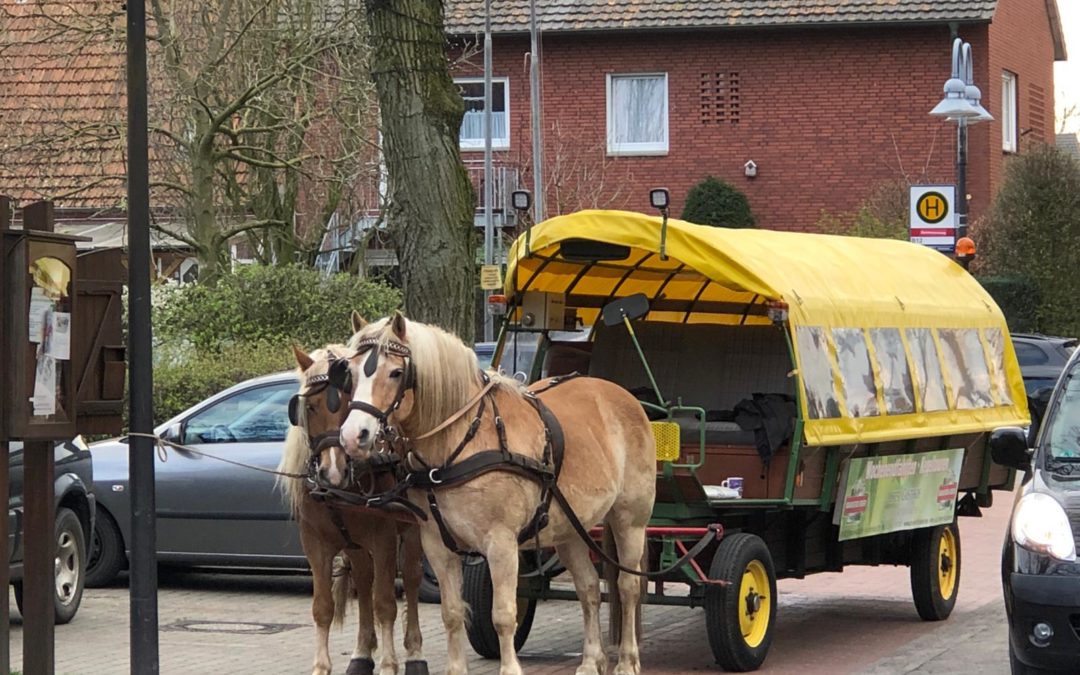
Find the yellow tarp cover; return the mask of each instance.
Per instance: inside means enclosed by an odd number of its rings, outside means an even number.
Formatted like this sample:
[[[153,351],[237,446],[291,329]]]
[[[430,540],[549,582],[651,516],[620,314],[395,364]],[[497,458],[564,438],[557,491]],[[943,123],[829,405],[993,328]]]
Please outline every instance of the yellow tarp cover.
[[[850,329],[934,329],[934,344],[941,345],[940,330],[974,329],[986,354],[994,404],[969,409],[919,410],[913,413],[854,416],[846,409],[834,419],[811,419],[803,387],[798,388],[807,441],[815,446],[966,433],[1028,422],[1024,385],[1010,339],[1004,339],[995,360],[987,335],[1009,335],[1006,322],[995,302],[976,280],[950,258],[924,246],[902,241],[751,229],[714,228],[669,218],[666,237],[666,260],[660,259],[661,218],[625,211],[587,210],[547,220],[532,227],[528,256],[522,234],[509,251],[505,292],[512,299],[527,291],[568,294],[567,305],[580,307],[578,314],[588,322],[597,320],[598,306],[609,299],[644,293],[654,304],[646,320],[697,323],[768,324],[762,305],[769,301],[784,301],[789,305],[791,336],[801,374],[797,328]],[[563,260],[559,254],[562,241],[583,239],[631,247],[628,259],[593,263]],[[844,399],[834,345],[829,337],[830,367],[836,377],[838,399]],[[960,384],[944,372],[945,384],[951,395]],[[903,348],[909,365],[916,363],[906,339]],[[879,375],[877,400],[885,403]],[[918,381],[917,367],[910,370]]]

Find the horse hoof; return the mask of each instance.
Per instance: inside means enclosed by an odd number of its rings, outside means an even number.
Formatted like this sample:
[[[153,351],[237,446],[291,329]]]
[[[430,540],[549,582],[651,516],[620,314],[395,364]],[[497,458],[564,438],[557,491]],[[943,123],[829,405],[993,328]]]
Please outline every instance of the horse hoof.
[[[374,675],[375,669],[375,664],[373,659],[369,658],[354,658],[350,661],[345,675]]]
[[[429,675],[428,666],[426,660],[413,660],[411,661],[406,661],[405,668],[405,675]]]

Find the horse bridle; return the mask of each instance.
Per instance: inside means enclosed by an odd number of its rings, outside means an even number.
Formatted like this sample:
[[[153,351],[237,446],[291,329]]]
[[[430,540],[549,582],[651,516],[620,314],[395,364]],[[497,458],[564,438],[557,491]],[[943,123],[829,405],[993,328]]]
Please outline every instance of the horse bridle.
[[[332,413],[339,412],[341,405],[341,392],[330,383],[329,375],[321,374],[308,377],[305,381],[306,390],[293,395],[289,400],[288,413],[290,423],[294,426],[300,426],[299,407],[303,398],[325,391],[327,392],[326,401],[327,409]],[[313,457],[317,457],[321,452],[327,448],[340,445],[340,428],[313,436],[309,434],[308,439]]]
[[[354,357],[369,352],[363,366],[364,375],[371,378],[377,370],[379,354],[384,351],[404,359],[403,371],[395,397],[385,409],[381,409],[366,401],[350,401],[348,407],[350,411],[358,410],[374,417],[379,422],[379,434],[383,439],[393,436],[389,416],[399,409],[406,393],[415,387],[415,373],[411,356],[411,350],[404,344],[391,340],[381,345],[377,338],[366,338],[358,343]],[[352,392],[352,375],[349,365],[350,359],[339,359],[331,363],[329,374],[329,382],[331,386],[346,392]]]

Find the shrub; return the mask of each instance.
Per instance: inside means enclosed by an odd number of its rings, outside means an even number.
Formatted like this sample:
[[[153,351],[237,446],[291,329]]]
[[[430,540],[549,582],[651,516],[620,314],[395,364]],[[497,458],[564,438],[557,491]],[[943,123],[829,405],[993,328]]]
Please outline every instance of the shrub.
[[[154,369],[153,401],[155,424],[159,424],[208,397],[247,379],[296,368],[289,344],[269,343],[242,343],[223,347],[218,351],[204,351],[191,354],[182,359],[162,358]]]
[[[872,189],[868,197],[862,201],[854,213],[844,213],[836,215],[823,211],[815,225],[820,233],[862,237],[908,240],[910,236],[908,217],[909,183],[905,180],[891,180],[879,184]]]
[[[1010,330],[1014,332],[1039,332],[1037,312],[1037,308],[1040,303],[1040,295],[1037,287],[1030,281],[1022,278],[1012,277],[977,277],[978,281],[993,298],[1003,312]]]
[[[327,277],[317,270],[299,265],[283,266],[252,265],[243,267],[212,285],[194,284],[175,290],[155,309],[154,324],[157,346],[167,349],[177,349],[188,343],[198,351],[222,349],[226,346],[255,342],[278,344],[286,348],[293,340],[308,350],[333,342],[345,342],[350,330],[349,315],[355,309],[368,319],[384,316],[400,305],[400,292],[386,285],[347,274],[337,274]]]
[[[709,176],[691,189],[687,196],[681,219],[689,222],[719,227],[740,228],[750,228],[756,224],[747,197],[735,187],[712,176]]]
[[[1075,301],[1080,295],[1080,275],[1075,274],[1080,258],[1080,163],[1054,147],[1040,144],[1026,148],[1025,152],[1008,160],[1002,185],[986,218],[972,228],[972,235],[981,250],[976,261],[980,273],[995,276],[1027,279],[1038,292],[1034,322],[1040,331],[1067,336],[1080,336],[1080,305]]]

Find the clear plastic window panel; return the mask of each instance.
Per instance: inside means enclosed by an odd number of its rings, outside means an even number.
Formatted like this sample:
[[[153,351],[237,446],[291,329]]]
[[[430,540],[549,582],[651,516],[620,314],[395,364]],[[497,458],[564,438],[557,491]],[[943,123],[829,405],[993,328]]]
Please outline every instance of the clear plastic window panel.
[[[939,336],[944,364],[953,387],[953,401],[955,409],[969,409],[990,407],[994,406],[989,373],[981,343],[976,329],[939,329]]]
[[[1005,370],[1004,349],[1004,335],[1001,329],[996,328],[984,329],[984,336],[988,345],[993,366],[993,380],[999,396],[999,400],[1002,405],[1012,405],[1012,399]]]
[[[796,335],[800,364],[800,371],[807,403],[809,417],[814,419],[840,418],[840,406],[836,396],[835,382],[828,355],[828,346],[824,330],[819,327],[797,327]]]
[[[899,329],[893,328],[871,329],[870,333],[880,371],[886,410],[887,414],[909,414],[915,412],[913,383]]]
[[[912,359],[915,363],[918,385],[916,394],[920,409],[925,412],[948,410],[943,377],[935,343],[930,329],[906,329],[906,335]]]
[[[833,338],[836,346],[837,358],[844,390],[844,398],[849,414],[853,417],[875,416],[880,414],[876,393],[877,389],[868,351],[862,329],[840,328],[833,330]]]

